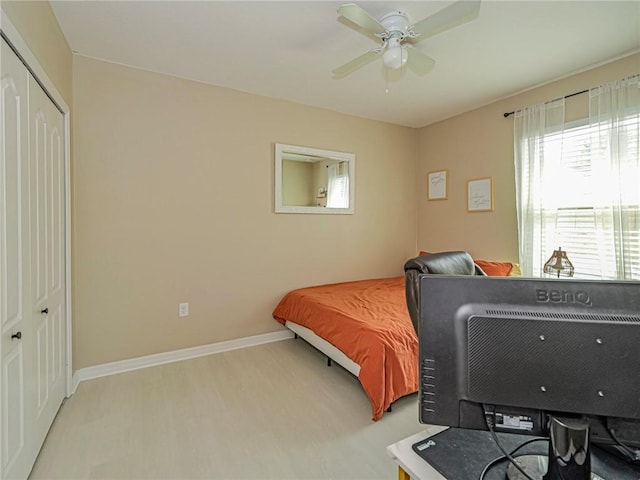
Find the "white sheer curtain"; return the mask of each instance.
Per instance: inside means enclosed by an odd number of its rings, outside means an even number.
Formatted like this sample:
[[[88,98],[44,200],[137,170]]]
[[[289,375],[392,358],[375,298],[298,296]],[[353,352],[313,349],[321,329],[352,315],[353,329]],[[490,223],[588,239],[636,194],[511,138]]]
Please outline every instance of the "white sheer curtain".
[[[564,98],[549,103],[525,108],[515,113],[514,128],[515,149],[514,154],[516,190],[516,202],[519,242],[519,260],[523,276],[539,276],[541,268],[545,260],[544,245],[553,240],[556,210],[545,207],[544,191],[550,188],[542,181],[562,153],[561,133],[564,125]],[[561,135],[549,143],[547,136],[559,133]]]
[[[609,275],[621,279],[640,279],[640,150],[639,146],[640,132],[640,75],[611,83],[590,90],[590,129],[591,157],[594,198],[594,214],[598,231],[611,233],[602,237],[601,257],[613,271]]]
[[[349,208],[349,182],[348,167],[345,162],[340,162],[328,166],[328,183],[327,204],[327,208]]]
[[[562,246],[576,268],[576,277],[602,279],[640,279],[640,99],[639,76],[636,76],[589,90],[590,117],[578,122],[564,123],[564,100],[559,100],[523,109],[514,115],[514,153],[520,260],[523,276],[540,276],[543,264],[555,249]]]

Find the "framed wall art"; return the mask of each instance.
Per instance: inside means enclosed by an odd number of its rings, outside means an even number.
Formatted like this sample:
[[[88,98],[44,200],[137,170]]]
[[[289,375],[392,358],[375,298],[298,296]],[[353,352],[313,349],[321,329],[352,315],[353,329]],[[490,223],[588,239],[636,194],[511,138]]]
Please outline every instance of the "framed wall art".
[[[493,200],[492,177],[486,177],[469,180],[467,183],[467,212],[482,212],[493,211]]]
[[[428,185],[427,200],[446,200],[448,193],[448,170],[443,170],[428,172]]]

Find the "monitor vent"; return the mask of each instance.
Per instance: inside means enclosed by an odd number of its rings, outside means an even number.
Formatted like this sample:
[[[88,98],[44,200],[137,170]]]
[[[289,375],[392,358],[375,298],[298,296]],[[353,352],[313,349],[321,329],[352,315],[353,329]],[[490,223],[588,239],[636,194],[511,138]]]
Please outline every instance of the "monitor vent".
[[[607,317],[604,322],[593,321],[597,315],[571,316],[567,319],[553,318],[517,318],[509,312],[504,316],[470,316],[467,323],[467,385],[468,399],[473,402],[500,405],[636,419],[640,418],[640,406],[638,394],[640,390],[640,357],[637,353],[640,342],[640,329],[638,324],[630,321],[612,322]],[[621,316],[628,320],[633,316]]]
[[[487,309],[485,313],[488,315],[511,318],[518,317],[528,318],[557,319],[572,320],[618,322],[629,323],[640,323],[640,316],[608,314],[575,313],[571,312],[551,311],[542,312],[540,311],[524,311]]]

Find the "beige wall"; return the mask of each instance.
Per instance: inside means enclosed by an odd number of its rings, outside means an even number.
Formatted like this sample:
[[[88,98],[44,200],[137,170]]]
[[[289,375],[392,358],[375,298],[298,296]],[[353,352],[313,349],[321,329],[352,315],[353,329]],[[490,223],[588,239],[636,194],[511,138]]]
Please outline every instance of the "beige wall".
[[[418,182],[418,247],[425,251],[468,250],[474,257],[491,260],[518,261],[518,252],[513,155],[513,117],[504,118],[503,113],[550,100],[640,72],[640,55],[634,55],[580,74],[575,75],[423,128],[418,131],[420,157],[417,174]],[[467,179],[493,176],[495,211],[483,213],[467,213],[466,208],[466,195]],[[426,179],[428,171],[449,169],[449,184],[448,201],[427,201]],[[587,114],[588,95],[580,95],[567,100],[567,115],[572,118]]]
[[[282,295],[290,289],[316,284],[401,274],[404,261],[416,253],[416,219],[415,182],[417,138],[414,130],[124,67],[83,57],[74,57],[75,241],[74,369],[112,361],[280,330],[270,313]],[[355,215],[274,214],[274,142],[356,153]],[[178,318],[178,302],[190,302],[190,317]]]
[[[0,8],[5,12],[53,83],[67,104],[71,107],[72,101],[72,53],[62,33],[48,1],[25,1],[3,0],[0,3]]]

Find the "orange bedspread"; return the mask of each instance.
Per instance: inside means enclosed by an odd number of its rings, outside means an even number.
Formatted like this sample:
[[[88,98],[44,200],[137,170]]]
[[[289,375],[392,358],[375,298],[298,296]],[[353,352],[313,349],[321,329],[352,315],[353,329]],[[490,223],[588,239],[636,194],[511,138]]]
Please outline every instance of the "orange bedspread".
[[[418,388],[418,341],[408,313],[405,297],[404,277],[395,277],[316,286],[294,290],[284,296],[273,312],[274,318],[283,324],[288,320],[308,328],[340,350],[360,366],[359,379],[372,404],[373,420],[378,420],[393,401],[403,396],[416,392]]]

